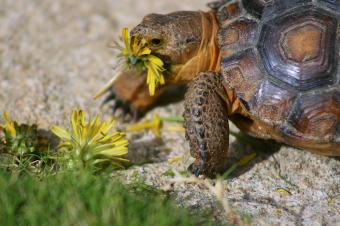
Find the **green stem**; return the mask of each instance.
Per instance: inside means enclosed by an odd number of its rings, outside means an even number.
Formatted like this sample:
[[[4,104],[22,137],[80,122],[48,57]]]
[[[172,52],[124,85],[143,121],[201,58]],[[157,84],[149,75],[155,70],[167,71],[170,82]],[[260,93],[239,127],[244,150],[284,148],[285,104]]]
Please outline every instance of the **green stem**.
[[[169,116],[167,117],[160,117],[161,121],[168,122],[175,122],[182,123],[184,122],[184,118],[181,116]]]
[[[237,163],[235,163],[230,167],[229,168],[223,175],[222,178],[224,179],[228,179],[231,174],[236,170],[239,164]]]

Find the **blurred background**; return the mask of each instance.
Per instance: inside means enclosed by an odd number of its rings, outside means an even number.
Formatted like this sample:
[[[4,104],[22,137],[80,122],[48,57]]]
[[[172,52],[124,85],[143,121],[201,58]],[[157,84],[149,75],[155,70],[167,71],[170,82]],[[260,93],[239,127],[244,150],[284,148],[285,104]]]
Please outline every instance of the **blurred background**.
[[[27,0],[0,0],[0,113],[7,110],[12,119],[22,123],[38,124],[40,128],[49,129],[52,124],[66,126],[72,108],[81,108],[92,114],[98,112],[106,118],[113,116],[109,105],[102,107],[101,100],[93,100],[93,96],[112,76],[115,57],[109,44],[120,36],[122,27],[132,28],[142,20],[143,16],[149,13],[166,13],[178,10],[208,10],[205,6],[209,0]],[[252,214],[254,225],[301,225],[334,225],[340,221],[340,198],[339,194],[340,162],[334,158],[323,157],[289,147],[282,146],[278,152],[271,152],[264,149],[250,166],[242,168],[234,178],[225,181],[226,193],[234,208]],[[156,139],[151,132],[129,135],[131,159],[145,163],[120,172],[130,179],[134,171],[145,177],[148,184],[161,188],[169,183],[163,175],[170,167],[182,172],[192,161],[189,155],[189,148],[183,133],[162,132],[162,140]],[[183,186],[172,188],[179,205],[189,206],[194,210],[217,206],[214,196],[198,186]],[[236,141],[231,135],[230,162],[235,162],[246,153],[254,151],[253,146]],[[162,115],[181,115],[183,111],[183,103],[177,103],[166,107],[159,107],[153,110]],[[183,159],[171,165],[167,160],[179,156]],[[278,188],[289,189],[290,195],[277,192]],[[152,111],[144,117],[152,118]],[[221,211],[217,210],[215,214],[221,216]]]
[[[40,127],[48,128],[51,123],[64,123],[66,117],[74,107],[80,107],[91,113],[99,111],[100,100],[94,101],[92,97],[112,76],[115,57],[109,45],[115,39],[119,37],[123,27],[132,28],[142,20],[143,16],[151,12],[164,13],[180,10],[205,9],[206,0],[174,0],[168,1],[146,0],[84,0],[80,1],[60,0],[0,0],[0,111],[8,111],[11,116],[17,120],[33,123],[38,123]],[[107,114],[111,112],[102,111]]]

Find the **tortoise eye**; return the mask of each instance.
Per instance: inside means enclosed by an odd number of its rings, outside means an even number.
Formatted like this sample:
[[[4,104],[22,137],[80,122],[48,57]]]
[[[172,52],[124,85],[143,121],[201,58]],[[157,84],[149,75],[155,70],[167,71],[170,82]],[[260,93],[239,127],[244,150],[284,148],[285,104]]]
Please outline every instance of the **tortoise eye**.
[[[155,38],[151,40],[151,43],[152,45],[157,47],[157,46],[161,45],[162,41],[161,39]]]

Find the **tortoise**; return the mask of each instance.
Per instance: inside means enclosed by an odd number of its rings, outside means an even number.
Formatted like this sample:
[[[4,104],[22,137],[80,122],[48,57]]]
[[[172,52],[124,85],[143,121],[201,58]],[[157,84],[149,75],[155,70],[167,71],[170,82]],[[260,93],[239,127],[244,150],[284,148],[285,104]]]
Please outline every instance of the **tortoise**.
[[[158,14],[147,15],[140,24],[131,31],[131,35],[139,36],[146,40],[154,54],[163,60],[167,69],[165,76],[166,84],[181,83],[188,84],[184,100],[186,137],[190,144],[190,153],[197,160],[188,167],[196,175],[212,175],[220,170],[228,156],[229,136],[229,119],[244,133],[262,139],[272,139],[285,144],[326,156],[340,156],[340,0],[222,0],[208,4],[210,8],[209,12],[195,11],[180,11],[164,15]],[[122,73],[112,86],[118,102],[128,105],[136,112],[144,110],[155,102],[167,89],[167,85],[160,87],[156,96],[149,96],[144,77],[138,77],[133,73]]]

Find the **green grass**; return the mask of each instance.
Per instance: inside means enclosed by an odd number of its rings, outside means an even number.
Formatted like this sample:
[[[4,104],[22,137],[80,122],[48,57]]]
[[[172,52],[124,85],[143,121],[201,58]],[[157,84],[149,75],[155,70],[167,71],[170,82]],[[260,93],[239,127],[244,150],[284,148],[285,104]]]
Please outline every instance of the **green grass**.
[[[186,209],[179,209],[163,195],[158,192],[153,192],[148,189],[144,190],[143,187],[132,192],[131,188],[104,174],[95,176],[88,172],[74,173],[70,172],[53,175],[48,174],[39,179],[35,176],[27,174],[9,173],[0,168],[0,225],[47,225],[51,226],[56,225],[97,225],[134,226],[193,225],[207,225],[207,222],[199,223],[199,219],[195,215],[191,215]]]

